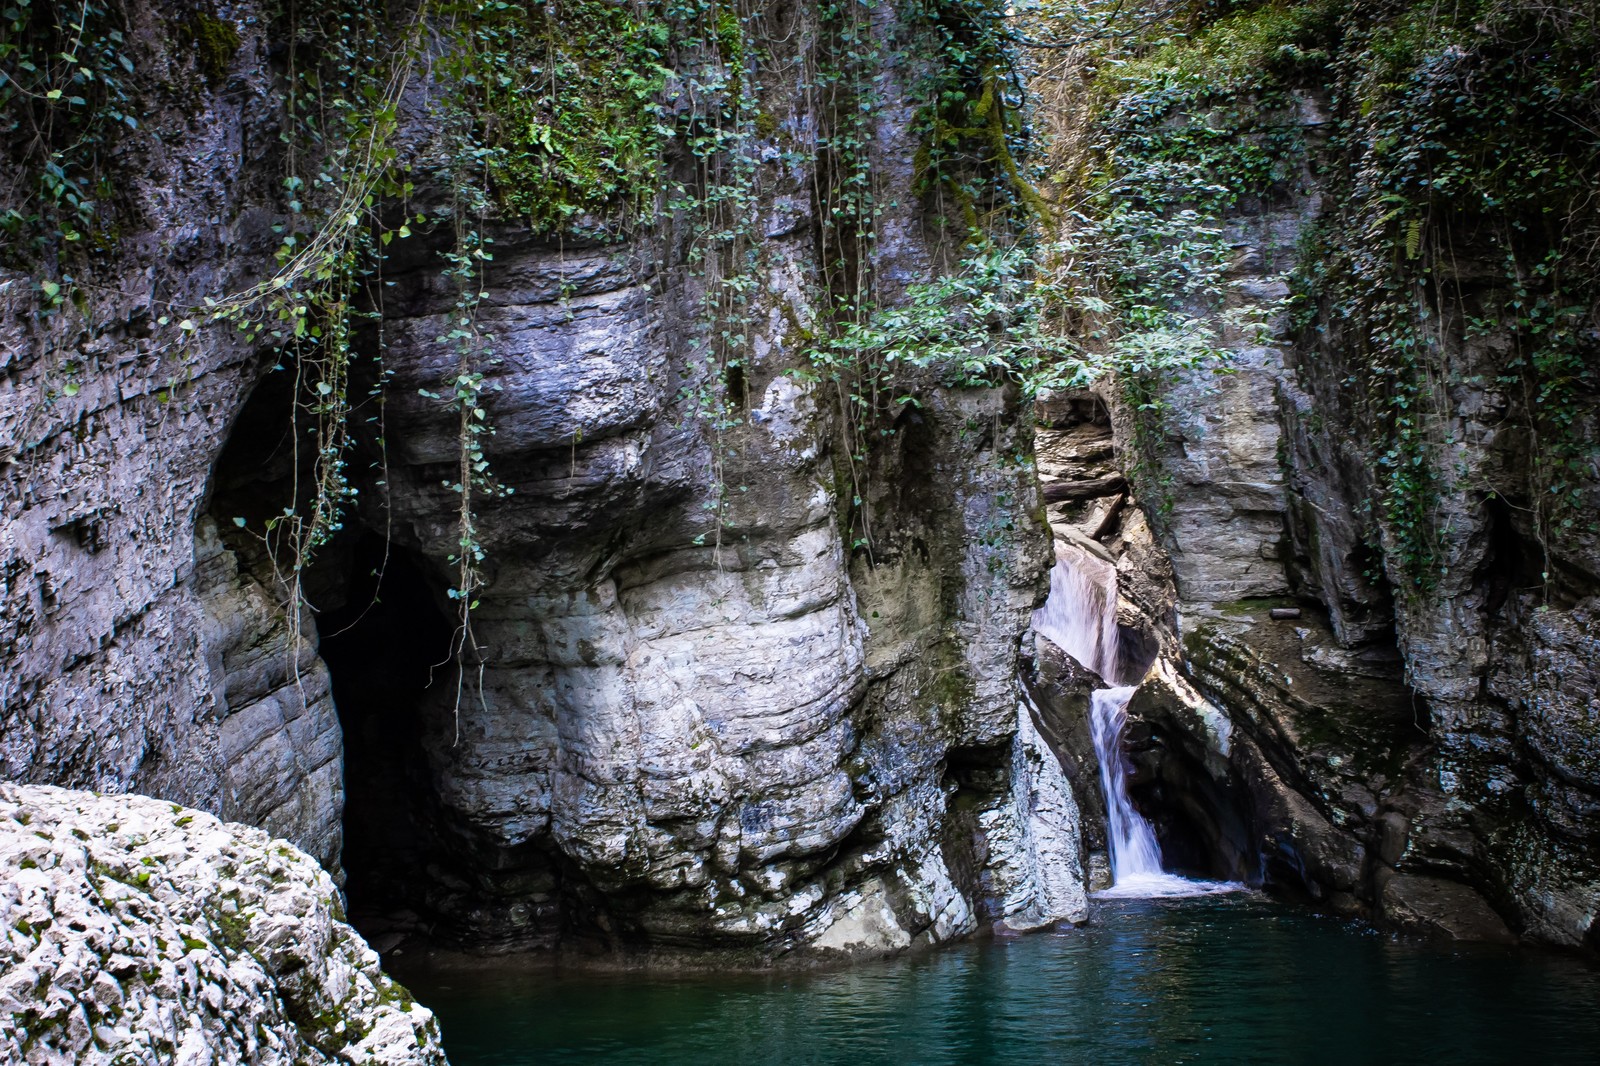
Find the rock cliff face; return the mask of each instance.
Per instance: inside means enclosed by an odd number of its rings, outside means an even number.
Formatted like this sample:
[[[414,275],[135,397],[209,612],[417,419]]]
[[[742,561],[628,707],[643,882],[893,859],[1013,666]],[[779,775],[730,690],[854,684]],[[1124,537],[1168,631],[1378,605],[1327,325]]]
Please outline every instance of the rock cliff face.
[[[1563,505],[1595,513],[1595,305],[1572,306],[1575,349],[1588,366],[1554,386],[1529,334],[1502,264],[1528,252],[1509,236],[1510,201],[1481,209],[1436,193],[1429,240],[1398,241],[1393,261],[1419,276],[1416,300],[1375,326],[1384,297],[1349,297],[1365,283],[1339,271],[1383,262],[1332,249],[1368,246],[1387,223],[1361,205],[1384,169],[1383,109],[1410,106],[1371,96],[1355,77],[1364,30],[1328,16],[1314,41],[1331,60],[1315,69],[1317,87],[1278,97],[1278,112],[1300,123],[1304,166],[1269,189],[1239,178],[1237,205],[1220,222],[1230,249],[1226,306],[1214,320],[1237,369],[1225,376],[1182,372],[1162,386],[1159,418],[1135,412],[1109,392],[1121,465],[1147,467],[1138,481],[1174,575],[1167,592],[1124,571],[1124,596],[1163,631],[1163,660],[1186,663],[1187,679],[1152,680],[1134,701],[1137,794],[1164,827],[1168,848],[1199,872],[1257,876],[1315,897],[1338,910],[1464,935],[1595,946],[1600,912],[1593,674],[1596,549],[1592,521],[1552,521]],[[1514,105],[1523,73],[1502,66],[1468,85],[1468,70],[1488,70],[1508,40],[1477,24],[1455,45],[1420,43],[1406,101],[1450,86],[1471,116]],[[1267,343],[1232,329],[1227,313],[1277,307]],[[1085,414],[1062,401],[1044,414],[1052,440],[1084,433]],[[1105,479],[1105,469],[1052,460],[1041,445],[1042,470],[1083,484]],[[1296,262],[1303,282],[1293,322],[1281,302]],[[1578,455],[1555,485],[1542,482],[1559,448]],[[1561,151],[1592,163],[1592,142],[1580,136]],[[1534,280],[1531,300],[1560,299],[1554,282]],[[1180,131],[1199,117],[1175,112],[1165,128]],[[1113,522],[1097,538],[1119,550]],[[1400,7],[1377,4],[1369,17],[1389,17]],[[1271,619],[1271,608],[1295,608],[1296,618]],[[1079,514],[1052,517],[1092,530]],[[1457,133],[1448,126],[1431,127],[1444,143]]]
[[[1026,635],[1055,548],[1116,566],[1125,674],[1149,678],[1134,704],[1135,788],[1179,867],[1293,887],[1342,911],[1479,935],[1594,944],[1597,906],[1596,537],[1582,525],[1553,536],[1522,480],[1540,425],[1487,284],[1489,251],[1464,239],[1448,279],[1466,302],[1431,296],[1417,312],[1440,337],[1425,362],[1448,482],[1435,503],[1431,583],[1412,581],[1416,542],[1383,513],[1395,420],[1351,389],[1368,353],[1343,311],[1308,292],[1298,327],[1282,313],[1286,271],[1319,230],[1358,231],[1327,187],[1331,148],[1317,131],[1354,104],[1299,90],[1269,116],[1308,144],[1291,183],[1238,201],[1223,221],[1228,297],[1213,321],[1236,370],[1182,373],[1161,386],[1166,415],[1154,430],[1109,387],[1050,400],[1037,446],[1016,388],[953,387],[933,369],[897,368],[892,415],[859,431],[849,391],[810,358],[832,306],[828,183],[839,179],[814,81],[831,44],[820,7],[800,2],[766,11],[761,112],[739,208],[749,216],[736,321],[707,316],[709,278],[693,224],[676,208],[611,241],[539,234],[491,210],[472,329],[494,348],[481,388],[487,463],[508,495],[480,498],[472,538],[485,556],[469,648],[462,649],[450,557],[460,552],[461,411],[437,395],[458,368],[459,291],[441,274],[448,225],[387,245],[380,294],[362,305],[351,391],[377,397],[353,423],[344,524],[305,571],[298,604],[255,530],[297,499],[306,471],[294,368],[219,329],[176,325],[208,296],[244,289],[271,269],[282,145],[273,21],[248,4],[227,7],[227,54],[182,48],[181,19],[132,4],[128,37],[149,83],[148,115],[117,147],[120,227],[96,241],[75,300],[43,314],[35,278],[0,276],[0,775],[21,781],[150,794],[288,837],[347,883],[357,919],[387,947],[414,933],[490,948],[539,947],[655,958],[706,954],[748,962],[895,952],[976,931],[1081,919],[1100,840],[1098,784],[1083,754],[1085,673]],[[879,4],[859,27],[874,102],[856,150],[876,184],[872,238],[849,252],[885,306],[951,267],[938,205],[921,194],[913,88],[936,61],[906,46],[908,13]],[[405,99],[403,143],[425,153],[435,132],[417,99]],[[704,177],[682,147],[662,164],[685,189]],[[1572,432],[1593,441],[1593,395],[1577,390]],[[422,183],[415,204],[426,215],[450,190]],[[1590,469],[1572,491],[1593,512],[1597,487]],[[737,360],[704,357],[736,333]]]
[[[343,920],[333,880],[307,855],[257,830],[222,823],[208,814],[141,797],[108,797],[48,787],[0,784],[0,858],[8,872],[0,897],[5,939],[0,941],[0,1045],[11,1062],[56,1063],[444,1064],[434,1017],[379,971],[378,958]]]
[[[251,529],[295,498],[291,376],[217,329],[176,335],[152,321],[253,281],[270,265],[273,178],[253,162],[275,156],[270,21],[230,7],[240,42],[219,79],[202,77],[159,11],[136,11],[139,69],[167,73],[168,96],[123,148],[135,182],[124,228],[82,316],[37,317],[25,279],[7,279],[0,436],[9,439],[0,565],[4,577],[2,771],[13,779],[152,794],[283,834],[348,878],[353,901],[386,935],[420,931],[473,944],[655,953],[724,950],[754,962],[793,952],[879,953],[961,936],[991,921],[1024,928],[1085,913],[1073,795],[1021,716],[1016,677],[1019,644],[1042,588],[1045,540],[1020,398],[1013,389],[947,389],[932,371],[899,383],[915,398],[879,445],[852,457],[833,384],[808,373],[804,348],[829,298],[821,288],[816,160],[790,149],[822,120],[792,72],[768,88],[770,144],[751,186],[757,249],[737,381],[694,355],[705,334],[703,279],[689,267],[676,220],[620,246],[536,237],[510,221],[497,225],[476,324],[498,353],[484,392],[494,476],[515,494],[482,503],[477,527],[489,578],[473,616],[477,650],[457,676],[449,557],[458,550],[458,413],[429,397],[456,366],[435,238],[422,233],[390,258],[381,311],[359,344],[382,348],[383,426],[357,432],[351,479],[358,502],[305,578],[308,606],[288,612],[283,585]],[[901,192],[878,218],[872,265],[887,298],[941,270],[937,227],[911,190],[916,152],[906,85],[923,72],[893,48],[904,29],[884,6],[866,30],[881,47],[871,166]],[[808,70],[821,39],[816,11],[800,4],[774,13],[773,70]],[[735,417],[714,428],[696,409],[706,389],[735,393]]]
[[[431,863],[452,873],[410,887],[412,909],[439,915],[476,940],[553,943],[566,931],[666,945],[760,945],[829,937],[838,904],[863,885],[881,909],[893,882],[906,924],[878,947],[898,946],[930,929],[937,940],[974,927],[982,893],[954,883],[941,844],[953,748],[993,762],[989,803],[1009,804],[1016,648],[1038,590],[1031,469],[1006,458],[1026,450],[1009,398],[931,389],[893,455],[877,457],[864,479],[877,529],[870,547],[843,544],[827,400],[792,380],[801,355],[783,339],[802,294],[784,280],[806,271],[811,239],[804,232],[771,240],[773,308],[752,311],[757,355],[748,361],[749,421],[713,444],[687,416],[673,305],[653,303],[612,251],[555,251],[502,238],[492,301],[480,324],[507,344],[493,401],[495,471],[515,493],[483,510],[480,533],[494,572],[474,622],[485,663],[458,707],[453,682],[399,695],[415,704],[417,767],[437,799],[416,815],[433,835]],[[449,579],[425,562],[444,558],[455,536],[453,498],[436,476],[456,455],[454,415],[412,398],[431,375],[427,342],[442,330],[424,295],[395,326],[388,361],[399,369],[389,415],[388,514],[364,516],[419,562],[414,574],[436,599]],[[355,689],[341,707],[346,716],[397,714]],[[381,642],[362,649],[361,672],[398,668]],[[726,503],[715,500],[714,467],[730,485]],[[428,655],[447,656],[448,626]]]
[[[236,291],[257,278],[273,249],[272,176],[257,163],[276,154],[277,116],[268,87],[267,42],[254,27],[254,13],[240,15],[244,35],[225,79],[207,79],[195,54],[174,44],[181,20],[152,6],[130,5],[127,39],[153,91],[140,134],[124,137],[119,149],[117,195],[123,222],[116,241],[97,251],[78,302],[42,315],[36,278],[12,272],[0,280],[0,660],[0,775],[13,780],[158,795],[287,835],[336,871],[340,850],[339,734],[326,679],[309,636],[288,631],[271,595],[238,570],[200,520],[223,439],[260,371],[250,352],[221,331],[195,339],[170,327],[211,294]]]

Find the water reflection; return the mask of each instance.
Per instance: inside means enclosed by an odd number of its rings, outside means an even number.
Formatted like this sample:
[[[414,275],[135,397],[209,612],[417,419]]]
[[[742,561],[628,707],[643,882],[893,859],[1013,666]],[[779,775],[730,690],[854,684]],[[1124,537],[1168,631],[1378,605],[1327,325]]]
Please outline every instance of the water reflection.
[[[1401,941],[1246,895],[1171,900],[1117,900],[1098,903],[1089,927],[963,946],[924,957],[811,976],[672,978],[510,970],[490,964],[455,973],[402,962],[399,973],[421,1000],[438,1010],[454,1066],[560,1063],[748,1064],[761,1063],[919,1064],[1140,1063],[1594,1062],[1600,1043],[1600,970],[1577,959],[1534,952]]]

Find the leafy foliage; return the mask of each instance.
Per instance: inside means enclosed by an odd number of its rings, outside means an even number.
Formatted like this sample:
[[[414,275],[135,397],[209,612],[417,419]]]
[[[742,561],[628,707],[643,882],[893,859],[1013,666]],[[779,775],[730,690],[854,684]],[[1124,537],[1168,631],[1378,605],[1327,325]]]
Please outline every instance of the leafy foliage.
[[[938,58],[921,88],[914,130],[922,142],[914,161],[916,190],[938,202],[948,199],[954,204],[938,203],[956,233],[1016,236],[1049,208],[1034,186],[1028,162],[1031,132],[1026,113],[1026,85],[1019,55],[1005,33],[1006,6],[996,0],[918,0],[907,13],[923,52]]]
[[[1234,255],[1230,225],[1240,217],[1287,201],[1300,187],[1308,157],[1292,91],[1324,60],[1325,18],[1313,11],[1272,6],[1205,20],[1186,7],[1123,15],[1120,4],[1091,2],[1047,5],[1024,25],[1034,46],[1060,49],[1060,57],[1034,80],[1037,90],[1059,117],[1048,152],[1052,173],[1045,187],[1058,205],[1054,239],[1039,251],[1060,329],[1081,338],[1099,361],[1113,368],[1128,407],[1136,413],[1130,472],[1161,515],[1170,503],[1159,489],[1165,388],[1175,373],[1205,367],[1224,372],[1231,355],[1223,340],[1229,331],[1257,339],[1282,308],[1274,302],[1231,302],[1228,274]],[[1064,98],[1088,85],[1086,100]]]
[[[1393,0],[1160,5],[1136,17],[1096,0],[1043,0],[1038,13],[1022,19],[1019,37],[1054,58],[1039,90],[1076,126],[1053,129],[1051,198],[1062,205],[1061,238],[1044,254],[1065,328],[1130,360],[1120,378],[1132,404],[1159,418],[1160,370],[1133,370],[1142,355],[1159,354],[1169,368],[1213,360],[1225,316],[1228,221],[1287,201],[1308,169],[1322,168],[1326,216],[1305,241],[1292,275],[1299,326],[1324,333],[1353,360],[1348,402],[1376,432],[1370,459],[1382,476],[1374,511],[1395,583],[1415,596],[1431,592],[1446,565],[1440,549],[1458,485],[1450,354],[1470,342],[1508,349],[1497,389],[1514,402],[1530,454],[1526,491],[1516,498],[1545,543],[1589,528],[1584,495],[1595,476],[1593,432],[1600,288],[1593,262],[1600,247],[1600,100],[1596,19],[1591,5],[1557,8],[1514,0],[1484,0],[1448,6]],[[1306,106],[1329,109],[1312,146],[1304,137]],[[1065,95],[1086,82],[1092,87],[1086,104]],[[1146,447],[1157,426],[1140,420]]]
[[[454,56],[447,68],[460,91],[473,96],[478,139],[489,153],[489,170],[499,201],[541,233],[572,226],[584,217],[625,209],[637,213],[652,207],[660,184],[661,150],[670,133],[660,101],[668,76],[669,25],[658,15],[607,0],[563,0],[553,4],[523,5],[496,1],[448,4],[444,12],[455,21]]]
[[[8,0],[0,10],[0,145],[14,165],[7,185],[0,188],[0,232],[5,238],[0,261],[15,268],[27,268],[95,235],[100,224],[99,204],[114,193],[108,162],[122,134],[139,127],[130,102],[130,82],[135,68],[120,12],[110,0]],[[71,276],[56,282],[41,276],[38,283],[46,306],[59,306]]]
[[[1418,595],[1432,591],[1445,564],[1439,549],[1440,500],[1461,488],[1451,458],[1456,441],[1449,414],[1448,353],[1478,336],[1510,350],[1498,388],[1519,399],[1531,451],[1525,496],[1512,502],[1527,509],[1543,543],[1589,527],[1582,487],[1594,474],[1594,443],[1587,421],[1597,383],[1596,307],[1600,305],[1600,278],[1593,267],[1600,248],[1600,210],[1593,195],[1600,175],[1600,24],[1580,11],[1486,0],[1449,8],[1393,2],[1368,4],[1340,18],[1341,44],[1332,70],[1337,127],[1329,153],[1343,164],[1329,171],[1334,212],[1303,271],[1302,286],[1323,296],[1327,320],[1362,351],[1361,369],[1352,383],[1387,436],[1377,456],[1384,477],[1382,513],[1404,587]]]
[[[400,100],[421,47],[422,23],[414,18],[396,38],[382,13],[359,3],[330,0],[296,9],[282,26],[288,41],[283,86],[284,218],[272,227],[279,237],[275,271],[260,284],[241,292],[207,300],[206,318],[231,324],[250,342],[267,346],[277,354],[279,368],[296,375],[291,425],[309,422],[314,447],[310,486],[296,484],[282,513],[267,519],[259,533],[294,604],[300,603],[300,576],[315,554],[343,527],[344,510],[356,493],[347,476],[347,457],[352,437],[352,414],[362,397],[352,394],[353,341],[360,320],[372,314],[363,290],[381,257],[380,249],[397,235],[409,235],[409,219],[385,227],[379,217],[385,200],[410,195],[394,142]],[[191,334],[199,327],[188,318],[178,328]],[[301,445],[299,432],[291,436],[297,454]]]
[[[996,387],[1017,381],[1031,394],[1050,388],[1081,387],[1092,381],[1096,368],[1076,358],[1077,350],[1068,340],[1047,333],[1041,314],[1044,295],[1033,281],[1025,248],[977,247],[962,260],[959,271],[907,287],[902,301],[875,309],[864,319],[844,323],[838,335],[814,352],[813,367],[836,373],[874,359],[891,380],[897,366],[934,370],[947,388]],[[912,402],[909,397],[900,397],[896,403]]]

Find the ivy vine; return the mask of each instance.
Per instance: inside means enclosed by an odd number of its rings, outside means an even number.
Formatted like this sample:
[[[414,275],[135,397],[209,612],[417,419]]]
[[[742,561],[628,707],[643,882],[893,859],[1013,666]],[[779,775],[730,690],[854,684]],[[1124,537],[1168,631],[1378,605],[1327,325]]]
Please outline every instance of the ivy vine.
[[[1455,465],[1449,352],[1485,343],[1507,349],[1495,387],[1513,399],[1528,445],[1524,486],[1506,501],[1523,510],[1547,557],[1560,541],[1594,529],[1584,493],[1596,473],[1593,428],[1600,279],[1592,265],[1600,242],[1600,208],[1593,195],[1600,167],[1600,27],[1580,13],[1517,3],[1468,2],[1448,9],[1396,1],[1373,3],[1339,18],[1340,46],[1330,72],[1337,123],[1329,154],[1346,164],[1329,172],[1330,200],[1336,206],[1305,279],[1329,292],[1328,314],[1361,349],[1355,379],[1370,418],[1387,436],[1377,456],[1382,475],[1382,515],[1399,585],[1411,595],[1429,595],[1444,572],[1440,502],[1446,494],[1495,490],[1462,483]]]

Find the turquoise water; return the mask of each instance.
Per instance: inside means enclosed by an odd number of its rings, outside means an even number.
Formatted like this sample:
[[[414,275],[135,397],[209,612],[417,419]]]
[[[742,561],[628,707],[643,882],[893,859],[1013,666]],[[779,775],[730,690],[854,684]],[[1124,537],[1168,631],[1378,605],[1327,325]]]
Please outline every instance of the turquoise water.
[[[572,1063],[706,1066],[778,1063],[900,1064],[1157,1063],[1600,1063],[1600,969],[1582,960],[1540,951],[1485,948],[1401,940],[1250,895],[1186,899],[1103,901],[1084,928],[962,945],[916,958],[821,974],[747,977],[646,976],[485,968],[432,970],[398,959],[398,974],[440,1017],[447,1051],[454,1066]]]

